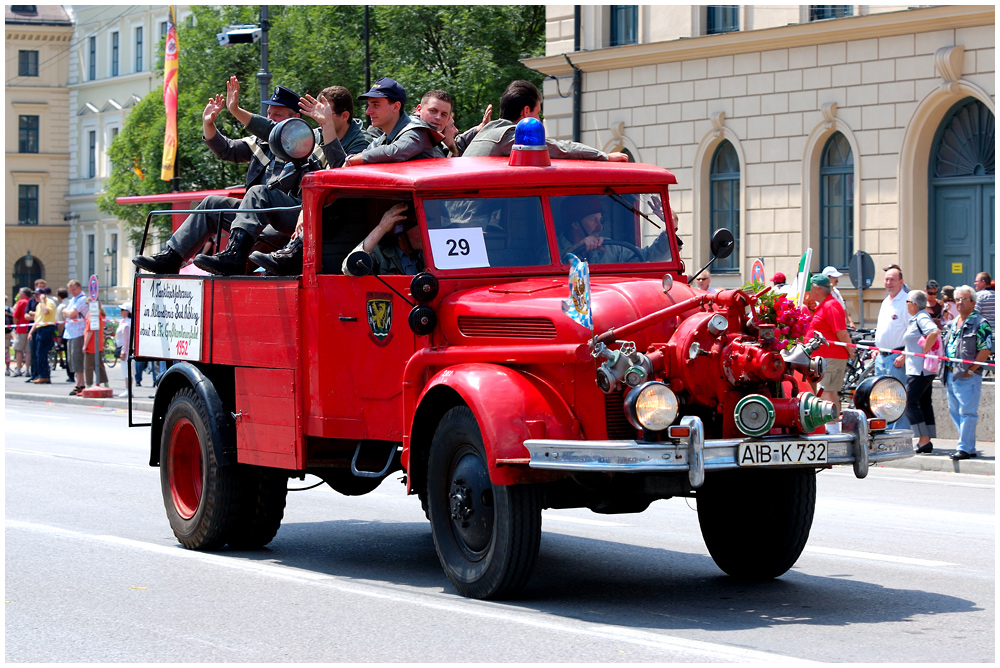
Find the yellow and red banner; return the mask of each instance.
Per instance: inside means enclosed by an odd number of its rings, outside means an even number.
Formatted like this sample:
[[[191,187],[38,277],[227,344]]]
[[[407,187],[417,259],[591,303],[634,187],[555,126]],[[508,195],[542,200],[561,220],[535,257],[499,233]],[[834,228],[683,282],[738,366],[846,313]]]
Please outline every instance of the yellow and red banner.
[[[166,124],[161,169],[161,180],[171,181],[175,174],[175,168],[177,141],[178,58],[179,52],[175,21],[175,6],[170,6],[170,10],[165,45],[163,98],[166,116]]]

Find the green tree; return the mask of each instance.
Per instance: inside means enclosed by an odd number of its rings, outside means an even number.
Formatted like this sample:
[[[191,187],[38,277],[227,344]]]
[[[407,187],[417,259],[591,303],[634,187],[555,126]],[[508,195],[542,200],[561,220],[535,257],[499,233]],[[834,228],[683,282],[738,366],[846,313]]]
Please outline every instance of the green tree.
[[[487,103],[496,106],[509,81],[522,78],[540,85],[543,76],[522,66],[518,58],[541,55],[544,48],[545,7],[541,5],[484,5],[398,6],[384,5],[370,8],[371,80],[390,75],[408,90],[410,111],[425,91],[439,87],[454,95],[456,122],[461,130],[478,124]],[[220,162],[203,144],[201,114],[209,97],[225,92],[225,83],[232,74],[240,78],[242,107],[258,112],[260,44],[219,48],[216,35],[225,25],[258,23],[258,6],[192,6],[193,24],[178,25],[179,46],[178,149],[176,174],[182,191],[220,188],[243,183],[246,166]],[[357,95],[364,89],[363,7],[356,5],[271,5],[270,13],[269,53],[272,82],[313,96],[329,85],[343,85]],[[170,184],[159,179],[165,118],[161,91],[153,90],[133,109],[109,152],[113,170],[97,203],[102,210],[127,221],[133,240],[140,235],[150,207],[120,206],[114,202],[120,196],[168,192]],[[245,130],[227,112],[221,113],[216,126],[228,137],[245,136]],[[169,218],[159,217],[156,234],[169,234]],[[363,118],[363,105],[358,101],[355,114]]]

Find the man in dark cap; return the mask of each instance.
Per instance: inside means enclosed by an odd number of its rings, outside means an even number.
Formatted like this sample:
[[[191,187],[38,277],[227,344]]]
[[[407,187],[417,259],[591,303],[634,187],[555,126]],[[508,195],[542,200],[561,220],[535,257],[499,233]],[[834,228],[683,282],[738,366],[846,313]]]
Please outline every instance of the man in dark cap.
[[[606,239],[612,243],[605,244],[606,237],[601,235],[604,228],[602,222],[603,212],[602,201],[605,197],[594,195],[564,197],[560,207],[559,214],[555,221],[561,261],[566,262],[566,255],[571,253],[594,264],[661,261],[669,258],[670,250],[668,238],[665,229],[648,245],[635,251],[627,246],[619,245],[611,236]]]
[[[404,88],[393,79],[384,76],[376,82],[368,92],[358,97],[367,100],[366,114],[370,117],[372,124],[384,133],[368,148],[360,153],[348,155],[344,163],[345,167],[354,165],[399,162],[436,157],[433,146],[443,138],[442,133],[418,117],[411,117],[403,111],[407,97]]]
[[[196,208],[204,213],[191,214],[171,236],[163,250],[150,257],[141,256],[132,258],[132,264],[155,274],[176,274],[185,260],[203,247],[208,240],[222,229],[229,230],[236,213],[212,213],[216,209],[237,209],[240,205],[240,199],[211,195],[200,202]],[[213,153],[226,162],[249,163],[246,178],[247,189],[267,183],[271,176],[280,172],[283,163],[277,163],[266,141],[254,136],[233,140],[220,133],[215,125],[215,120],[234,95],[239,108],[239,81],[232,76],[226,84],[226,96],[217,95],[209,100],[202,115],[202,131],[205,142]],[[274,123],[299,116],[299,95],[283,86],[275,86],[274,93],[267,102],[267,119]]]

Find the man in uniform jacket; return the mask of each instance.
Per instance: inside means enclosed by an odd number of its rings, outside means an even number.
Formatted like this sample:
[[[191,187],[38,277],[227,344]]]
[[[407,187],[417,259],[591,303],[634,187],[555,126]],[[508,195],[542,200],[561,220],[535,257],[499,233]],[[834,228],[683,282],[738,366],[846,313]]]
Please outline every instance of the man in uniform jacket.
[[[209,195],[196,208],[199,212],[189,216],[167,242],[162,251],[150,257],[139,256],[132,259],[134,265],[149,272],[163,274],[177,273],[185,259],[199,251],[210,237],[218,233],[219,228],[229,230],[235,217],[235,213],[217,213],[212,211],[239,208],[241,199]],[[267,182],[273,174],[280,172],[283,163],[276,161],[266,141],[254,135],[237,140],[230,139],[218,131],[215,122],[220,111],[225,108],[234,86],[238,95],[238,83],[233,76],[227,84],[227,96],[218,95],[209,100],[203,112],[203,138],[210,150],[222,160],[235,163],[249,163],[245,183],[247,189]],[[286,88],[278,86],[268,103],[268,120],[275,123],[294,117],[299,117],[298,95]]]
[[[502,96],[500,104],[500,119],[485,124],[468,145],[462,157],[509,156],[514,143],[515,128],[518,121],[528,117],[539,119],[541,111],[541,96],[534,84],[523,80],[516,80],[509,85]],[[546,139],[550,157],[554,159],[576,159],[627,162],[628,156],[621,152],[606,153],[580,143],[571,141]]]

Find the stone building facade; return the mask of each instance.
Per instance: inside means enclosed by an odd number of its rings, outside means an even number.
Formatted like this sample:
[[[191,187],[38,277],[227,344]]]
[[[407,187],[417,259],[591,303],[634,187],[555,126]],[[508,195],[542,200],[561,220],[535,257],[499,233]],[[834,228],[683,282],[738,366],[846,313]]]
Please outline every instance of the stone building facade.
[[[857,291],[852,289],[845,269],[855,250],[870,253],[877,269],[873,288],[881,288],[882,266],[899,263],[910,286],[922,288],[929,277],[952,286],[970,282],[983,269],[995,274],[994,124],[995,112],[995,10],[993,6],[873,7],[869,6],[548,6],[546,56],[523,62],[549,76],[544,85],[544,117],[549,135],[566,138],[573,136],[573,66],[582,72],[579,140],[607,150],[627,150],[637,160],[669,168],[678,178],[670,202],[679,215],[686,262],[691,271],[708,260],[710,234],[721,226],[735,232],[739,246],[730,262],[713,271],[713,287],[738,286],[748,279],[753,259],[763,258],[767,272],[794,274],[801,254],[813,248],[812,271],[834,264],[846,273],[840,283],[857,321]],[[871,325],[884,291],[866,290],[866,323]]]
[[[66,199],[70,161],[65,112],[68,102],[68,52],[73,34],[72,16],[59,5],[5,6],[6,65],[5,102],[6,129],[5,134],[5,258],[4,293],[13,302],[18,288],[32,285],[36,278],[45,278],[51,286],[64,285],[67,279],[68,209]]]
[[[112,167],[107,153],[130,110],[143,96],[162,87],[162,79],[154,70],[162,57],[162,43],[169,15],[168,6],[89,5],[76,7],[76,28],[72,47],[69,51],[69,80],[68,121],[70,150],[68,203],[71,210],[67,260],[69,273],[85,281],[92,274],[99,278],[101,298],[112,303],[122,301],[130,294],[131,258],[134,253],[125,228],[118,219],[99,210],[95,202]],[[186,6],[177,6],[178,21],[185,19],[189,12]]]

